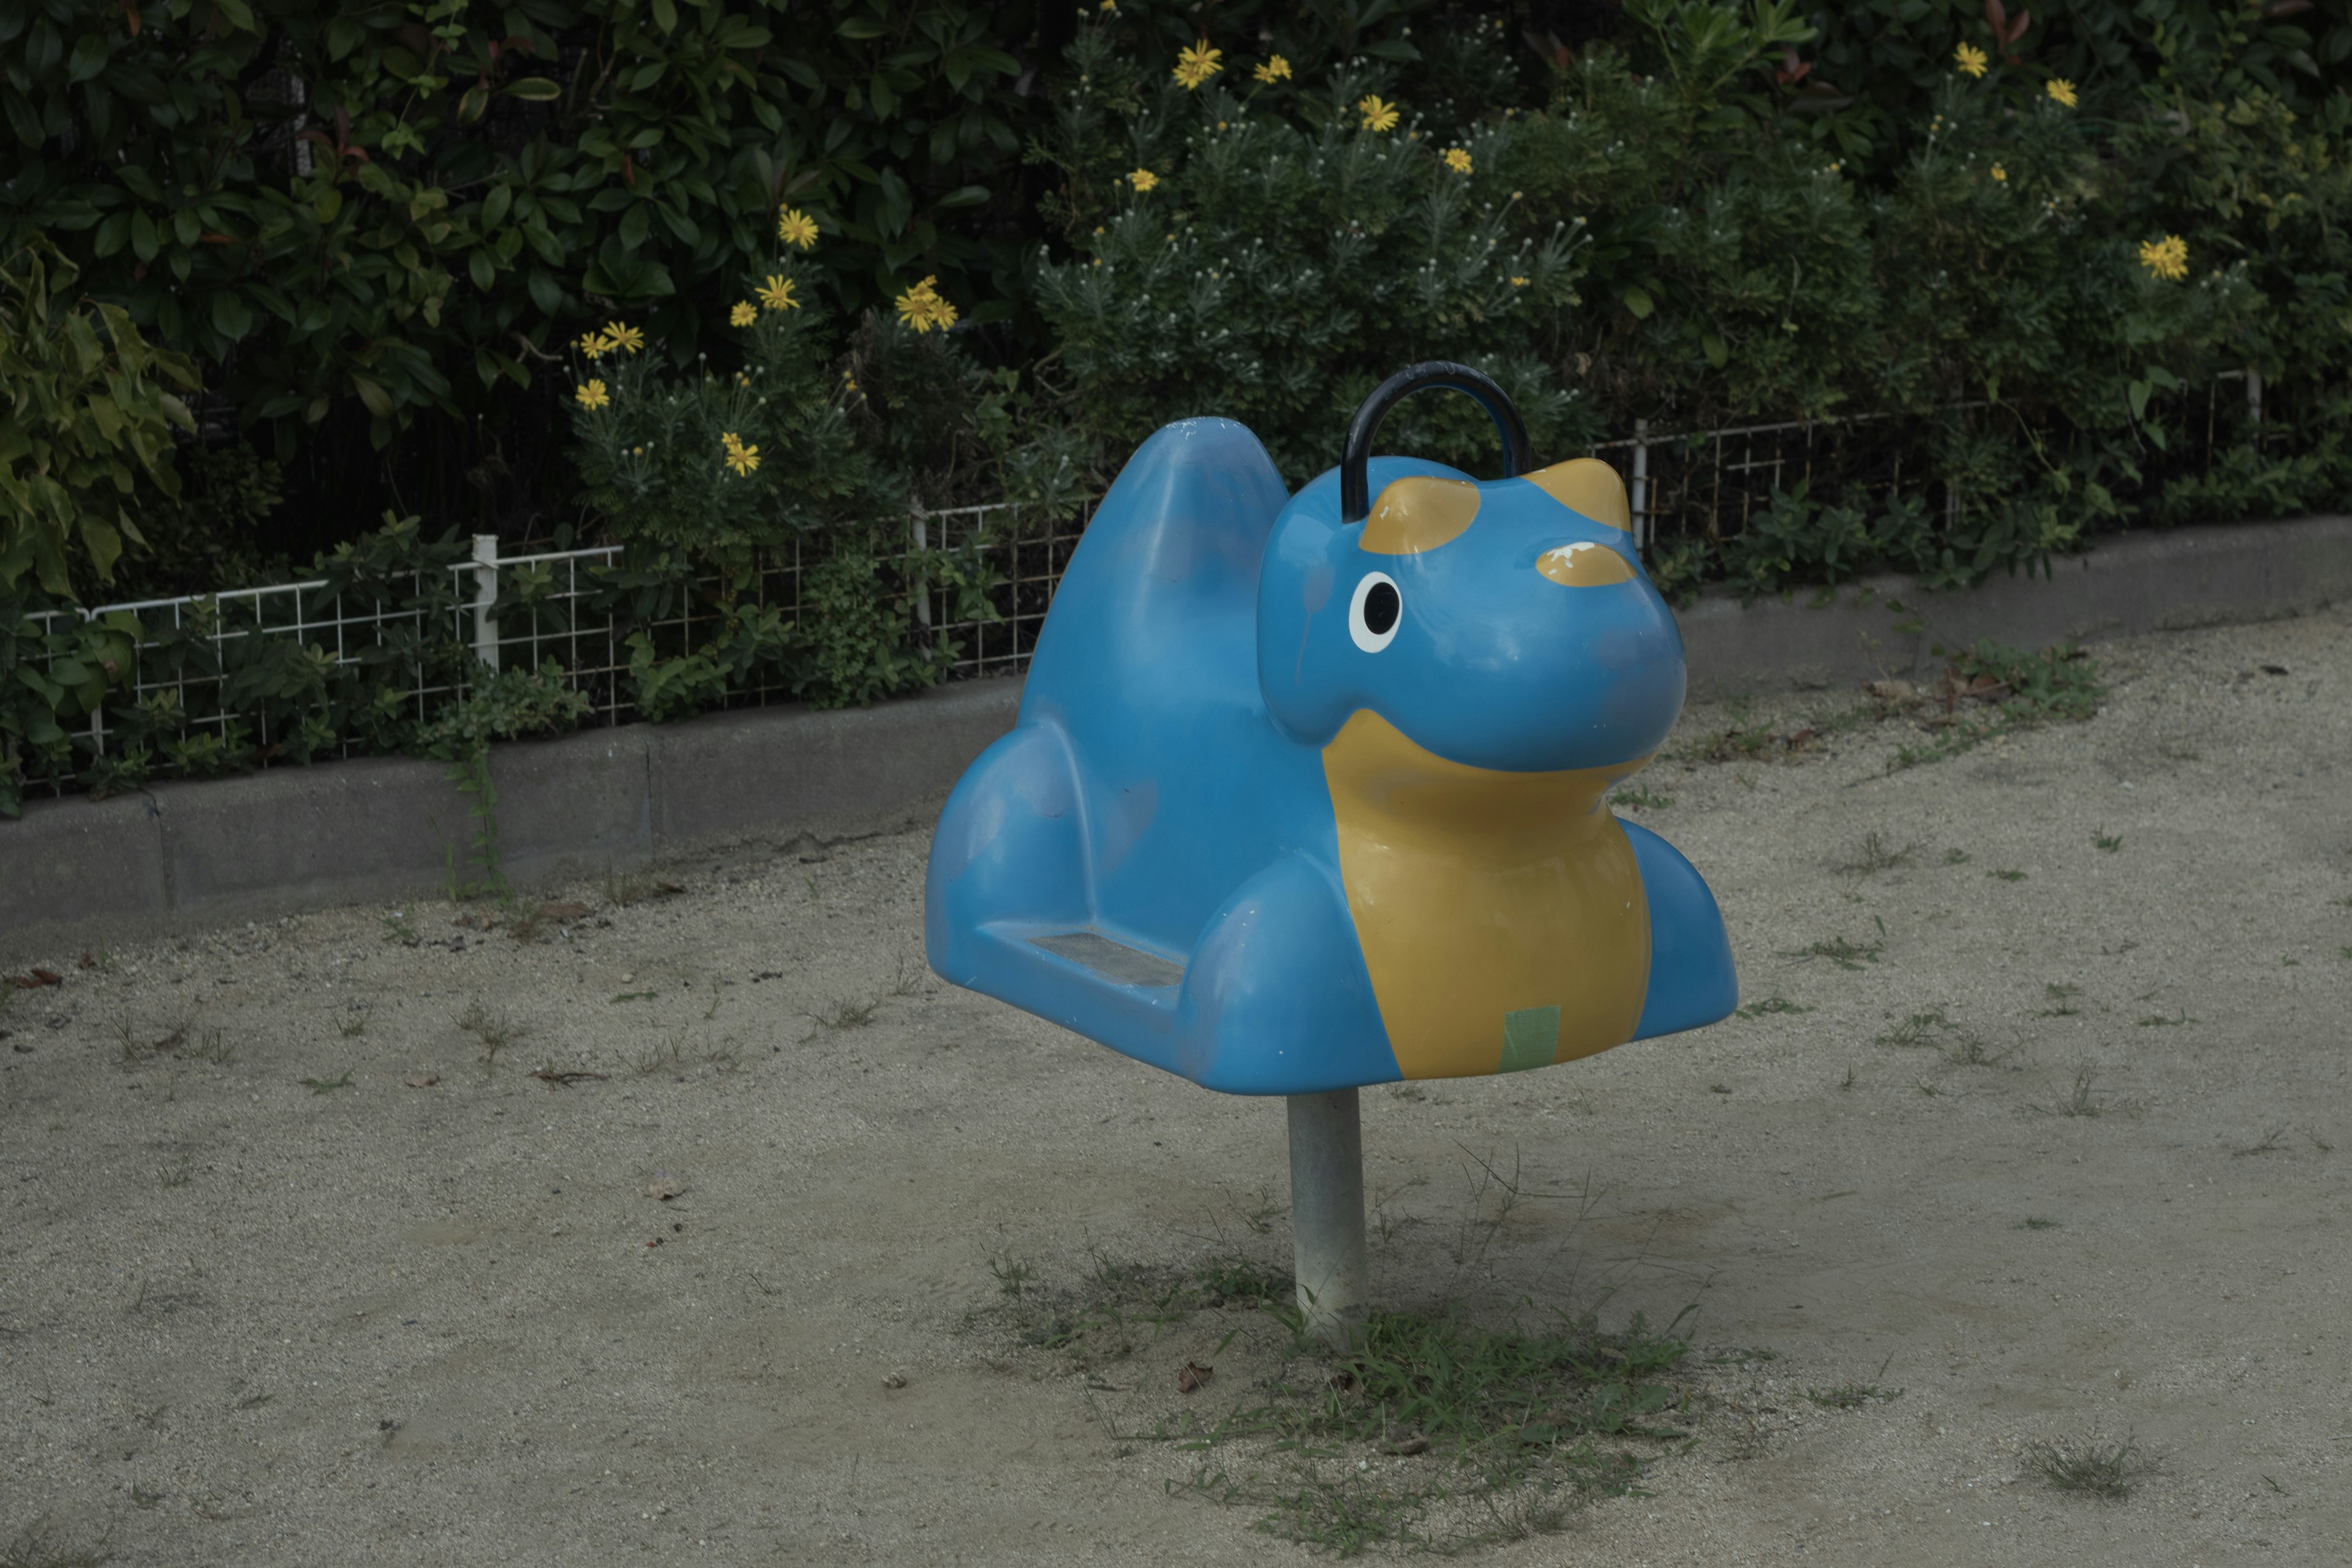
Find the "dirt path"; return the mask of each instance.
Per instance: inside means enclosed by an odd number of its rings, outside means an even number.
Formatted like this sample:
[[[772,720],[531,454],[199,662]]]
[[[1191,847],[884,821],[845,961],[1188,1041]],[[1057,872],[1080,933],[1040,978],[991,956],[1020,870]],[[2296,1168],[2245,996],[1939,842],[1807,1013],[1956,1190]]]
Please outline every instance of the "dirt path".
[[[449,906],[341,910],[93,953],[17,950],[64,982],[12,995],[0,1049],[0,1542],[109,1552],[117,1563],[1253,1563],[1309,1558],[1190,1488],[1202,1457],[1136,1436],[1161,1415],[1246,1405],[1285,1348],[1268,1315],[1231,1305],[1042,1349],[1040,1325],[1185,1280],[1212,1260],[1278,1268],[1288,1255],[1280,1106],[1206,1095],[919,971],[922,835],[709,857],[662,872],[685,890],[581,887],[533,942],[455,924]],[[1799,709],[1691,712],[1674,745],[1730,761],[1659,763],[1644,819],[1683,847],[1719,894],[1755,1016],[1538,1074],[1366,1093],[1377,1289],[1393,1305],[1685,1319],[1684,1440],[1649,1444],[1648,1494],[1603,1498],[1486,1554],[1492,1563],[2334,1563],[2352,1555],[2352,1403],[2342,1325],[2352,1291],[2352,1100],[2346,1084],[2352,935],[2352,614],[2140,639],[2097,650],[2113,689],[2104,712],[1888,775],[1901,721],[1822,726],[1860,694],[1820,693],[1806,750],[1784,759],[1762,737],[1805,729]],[[2133,1436],[2158,1468],[2120,1502],[2057,1492],[2029,1464],[2032,1443]],[[1322,1462],[1369,1484],[1430,1477],[1444,1458],[1359,1449]],[[1279,1479],[1293,1459],[1240,1444],[1210,1462]],[[1197,1360],[1216,1376],[1180,1395],[1177,1370]]]

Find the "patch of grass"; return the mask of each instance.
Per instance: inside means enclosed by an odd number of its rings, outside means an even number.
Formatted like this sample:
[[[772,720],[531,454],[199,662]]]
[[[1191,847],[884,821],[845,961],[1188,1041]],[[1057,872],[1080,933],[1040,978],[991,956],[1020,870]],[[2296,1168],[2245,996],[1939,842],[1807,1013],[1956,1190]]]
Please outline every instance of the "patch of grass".
[[[1610,795],[1610,803],[1612,806],[1638,811],[1671,808],[1675,803],[1675,797],[1655,792],[1645,784],[1629,788],[1621,786]]]
[[[494,1066],[498,1052],[530,1034],[529,1027],[518,1022],[503,1010],[486,1007],[479,998],[473,998],[455,1024],[459,1030],[474,1035],[484,1049],[480,1059],[485,1065]]]
[[[2038,1440],[2026,1445],[2024,1461],[2056,1490],[2116,1500],[2126,1498],[2140,1480],[2159,1471],[2158,1462],[2128,1436],[2119,1442],[2105,1440],[2094,1434],[2076,1439]]]
[[[1866,876],[1882,871],[1908,866],[1916,848],[1916,844],[1907,844],[1899,848],[1891,847],[1880,831],[1874,828],[1868,831],[1856,858],[1834,868],[1842,871]]]
[[[2137,1021],[2137,1026],[2147,1027],[2182,1026],[2199,1021],[2186,1015],[2184,1006],[2179,1016],[2171,1017],[2157,1015],[2144,1017]]]
[[[2106,835],[2103,827],[2094,833],[2093,841],[2095,847],[2102,852],[2114,853],[2120,849],[2123,840],[2120,835],[2112,836]]]
[[[1781,996],[1776,994],[1752,1004],[1736,1008],[1736,1015],[1740,1017],[1754,1018],[1775,1015],[1810,1013],[1813,1008],[1795,1004]]]
[[[1987,641],[1958,652],[1937,647],[1950,661],[1940,691],[1942,710],[1925,720],[1932,731],[1927,741],[1900,746],[1885,766],[1887,773],[1943,761],[1964,753],[1990,740],[2059,721],[2082,721],[2093,717],[2105,690],[2095,665],[2081,648],[2069,645],[2029,652]]]
[[[1953,866],[1967,864],[1973,858],[1969,851],[1957,848],[1951,848],[1947,850],[1943,858],[1944,864]]]
[[[418,946],[422,936],[412,924],[413,906],[404,907],[394,914],[377,917],[383,929],[383,940],[410,947]]]
[[[1019,1260],[1005,1258],[989,1259],[991,1275],[997,1280],[1002,1294],[1017,1300],[1023,1293],[1034,1274],[1034,1266],[1025,1259]]]
[[[1348,1556],[1379,1546],[1444,1552],[1558,1530],[1584,1499],[1633,1490],[1645,1468],[1646,1445],[1686,1435],[1664,1424],[1685,1397],[1664,1379],[1685,1359],[1689,1346],[1673,1331],[1653,1332],[1637,1314],[1623,1331],[1603,1332],[1593,1319],[1560,1316],[1539,1327],[1476,1325],[1453,1310],[1372,1313],[1360,1348],[1345,1352],[1305,1352],[1265,1384],[1268,1400],[1210,1421],[1187,1413],[1156,1425],[1147,1436],[1205,1456],[1183,1490],[1224,1504],[1258,1510],[1260,1530]],[[1265,1470],[1212,1457],[1240,1444],[1274,1464]],[[1422,1462],[1398,1465],[1391,1456],[1423,1456]],[[1439,1510],[1448,1501],[1475,1506]]]
[[[2028,873],[2021,869],[2004,868],[1989,871],[1988,876],[2010,883],[2021,882],[2028,879]]]
[[[351,1086],[352,1073],[348,1068],[339,1079],[332,1080],[307,1078],[299,1080],[305,1086],[310,1089],[314,1094],[321,1094]]]
[[[2018,1222],[2012,1228],[2032,1231],[2045,1230],[2059,1227],[2060,1222],[2044,1217],[2028,1216]]]

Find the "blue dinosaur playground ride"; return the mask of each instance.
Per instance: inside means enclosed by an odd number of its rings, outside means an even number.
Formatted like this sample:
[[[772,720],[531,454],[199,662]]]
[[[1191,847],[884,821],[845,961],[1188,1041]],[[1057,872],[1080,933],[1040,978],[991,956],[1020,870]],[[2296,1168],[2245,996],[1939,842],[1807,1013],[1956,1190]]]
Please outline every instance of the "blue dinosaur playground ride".
[[[1038,640],[1015,728],[972,764],[948,802],[931,851],[926,896],[926,948],[937,973],[1214,1090],[1297,1097],[1405,1079],[1486,1075],[1548,1065],[1722,1019],[1738,1000],[1730,947],[1713,896],[1689,863],[1660,837],[1608,811],[1605,792],[1648,763],[1679,715],[1686,682],[1679,630],[1633,547],[1623,484],[1606,463],[1585,458],[1526,474],[1524,428],[1500,387],[1467,366],[1414,365],[1377,390],[1353,420],[1341,465],[1289,496],[1260,443],[1238,423],[1197,417],[1161,428],[1129,461],[1078,545]],[[1432,461],[1370,455],[1373,432],[1397,400],[1425,386],[1465,391],[1486,406],[1503,437],[1505,478],[1482,482]]]

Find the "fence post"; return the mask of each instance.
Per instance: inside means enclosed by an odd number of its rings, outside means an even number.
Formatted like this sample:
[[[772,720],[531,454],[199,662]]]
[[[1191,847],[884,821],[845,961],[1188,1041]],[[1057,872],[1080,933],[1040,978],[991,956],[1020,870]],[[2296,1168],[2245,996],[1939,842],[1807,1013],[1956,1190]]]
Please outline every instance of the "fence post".
[[[473,602],[474,620],[473,649],[476,658],[495,673],[499,669],[499,623],[491,613],[498,597],[499,542],[496,535],[473,535],[473,554],[476,591]]]
[[[1630,504],[1633,541],[1637,553],[1643,550],[1649,540],[1650,531],[1647,521],[1648,491],[1648,421],[1638,417],[1634,426]]]
[[[912,582],[915,618],[919,625],[928,628],[933,621],[927,577],[918,569]],[[910,514],[911,537],[914,549],[919,552],[928,551],[928,514],[919,508]]]

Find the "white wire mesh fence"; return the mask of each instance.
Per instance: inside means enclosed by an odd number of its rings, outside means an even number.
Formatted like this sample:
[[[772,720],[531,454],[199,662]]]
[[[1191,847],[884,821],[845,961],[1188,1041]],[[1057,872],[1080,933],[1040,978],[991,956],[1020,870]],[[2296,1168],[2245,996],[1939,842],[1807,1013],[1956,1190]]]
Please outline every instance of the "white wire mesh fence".
[[[506,668],[556,668],[563,684],[587,697],[595,723],[614,724],[639,718],[632,641],[675,658],[703,647],[730,609],[774,609],[787,625],[800,622],[815,552],[799,542],[764,554],[748,590],[723,596],[714,576],[660,596],[657,613],[635,616],[614,581],[624,553],[618,545],[502,555],[496,536],[476,536],[469,557],[362,589],[323,577],[257,588],[32,613],[25,628],[42,645],[32,662],[50,672],[80,655],[67,632],[115,627],[127,643],[132,669],[71,745],[28,769],[31,793],[58,795],[77,786],[75,774],[118,756],[127,741],[119,716],[129,710],[161,721],[234,766],[369,751],[365,736],[337,732],[321,748],[297,745],[258,696],[290,662],[342,673],[374,665],[402,683],[370,688],[373,718],[400,713],[421,723],[436,706],[470,697],[481,678]],[[1011,507],[989,504],[919,514],[909,520],[905,553],[885,564],[890,613],[904,617],[919,643],[952,650],[945,668],[952,679],[1024,669],[1088,512],[1028,530],[1007,527]],[[932,552],[977,547],[990,575],[985,615],[957,617],[955,596],[921,569]],[[794,700],[790,687],[772,671],[728,691],[729,706],[756,706]],[[185,739],[165,749],[163,771],[192,771]],[[145,743],[158,725],[142,723],[127,742]]]
[[[595,722],[611,725],[641,718],[638,659],[648,647],[676,658],[708,645],[729,615],[748,605],[797,626],[806,607],[814,550],[799,542],[764,554],[748,591],[721,595],[715,576],[660,596],[652,614],[614,589],[624,559],[618,545],[502,555],[495,536],[476,536],[470,556],[360,587],[329,579],[35,614],[27,618],[50,668],[75,655],[62,631],[112,626],[130,642],[133,677],[63,750],[26,771],[31,792],[58,794],[106,775],[109,759],[168,730],[162,771],[189,773],[372,750],[367,726],[277,716],[261,697],[322,671],[380,677],[365,692],[370,719],[422,721],[439,705],[469,697],[485,673],[552,667],[565,685],[586,697]],[[1907,444],[1896,437],[1866,450],[1874,427],[1895,436],[1892,416],[1869,415],[1660,433],[1637,421],[1633,434],[1594,447],[1627,477],[1637,548],[1654,550],[1666,535],[1735,536],[1757,507],[1823,468],[1853,490],[1901,489]],[[1037,527],[1013,528],[1012,507],[982,504],[910,517],[903,553],[885,571],[889,609],[924,647],[950,651],[942,662],[950,679],[1024,670],[1091,510]],[[956,615],[957,596],[925,575],[929,552],[976,549],[989,574],[985,616]],[[758,706],[794,699],[791,686],[772,668],[727,689],[728,706]],[[2262,428],[2261,378],[2240,372],[2244,386],[2249,428]],[[126,711],[145,721],[120,734]]]

